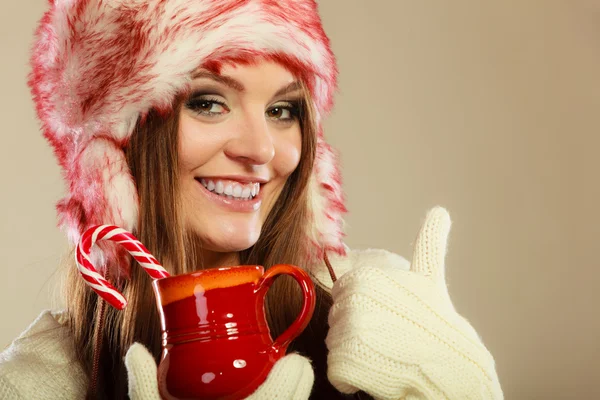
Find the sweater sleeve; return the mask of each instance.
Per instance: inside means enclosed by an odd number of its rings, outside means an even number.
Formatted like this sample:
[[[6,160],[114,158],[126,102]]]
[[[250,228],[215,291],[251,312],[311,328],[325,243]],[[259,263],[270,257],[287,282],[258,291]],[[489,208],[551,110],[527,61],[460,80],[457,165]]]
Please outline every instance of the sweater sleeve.
[[[13,385],[12,383],[8,381],[7,377],[0,375],[0,399],[22,400],[26,399],[18,391]]]
[[[73,346],[65,326],[61,324],[60,314],[44,311],[14,342],[0,354],[0,398],[15,399],[80,399],[85,397],[86,383],[87,379],[81,368],[75,359]]]

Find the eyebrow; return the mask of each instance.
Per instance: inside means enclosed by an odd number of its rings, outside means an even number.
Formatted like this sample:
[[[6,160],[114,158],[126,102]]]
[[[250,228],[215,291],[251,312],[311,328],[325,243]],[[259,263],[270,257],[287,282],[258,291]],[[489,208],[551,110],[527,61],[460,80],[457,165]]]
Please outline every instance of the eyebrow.
[[[208,78],[214,80],[227,86],[239,92],[243,92],[246,90],[243,84],[237,80],[231,77],[224,75],[220,75],[207,71],[200,71],[193,75],[192,79]],[[277,97],[300,89],[301,85],[300,81],[294,81],[284,87],[280,89],[275,93],[273,97]]]
[[[207,71],[200,71],[192,76],[192,79],[207,78],[212,79],[225,85],[235,90],[240,92],[244,92],[245,88],[243,84],[235,79],[227,76],[222,75],[218,75]]]
[[[295,81],[293,82],[292,82],[286,86],[280,89],[275,93],[273,97],[277,97],[297,90],[301,88],[301,84],[299,81]]]

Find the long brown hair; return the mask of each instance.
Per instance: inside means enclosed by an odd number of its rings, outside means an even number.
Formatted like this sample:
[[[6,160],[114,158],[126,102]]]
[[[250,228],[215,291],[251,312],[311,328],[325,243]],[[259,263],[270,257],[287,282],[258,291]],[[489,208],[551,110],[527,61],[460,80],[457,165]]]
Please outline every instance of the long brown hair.
[[[77,358],[89,377],[94,369],[93,356],[97,321],[102,318],[104,322],[98,332],[101,351],[97,358],[98,398],[122,399],[127,397],[127,377],[123,359],[130,345],[135,342],[143,343],[159,361],[161,347],[159,319],[150,280],[143,270],[132,262],[130,279],[113,282],[129,301],[125,310],[119,311],[109,306],[103,307],[96,294],[86,286],[74,267],[69,267],[65,282],[65,290],[68,325],[73,335]],[[127,160],[138,191],[140,205],[138,227],[134,233],[173,275],[204,268],[195,264],[198,245],[193,234],[186,231],[179,212],[178,141],[178,116],[182,102],[178,102],[171,114],[165,116],[152,111],[137,125],[126,147]],[[309,219],[307,186],[314,162],[316,147],[316,122],[308,90],[304,88],[304,100],[300,115],[302,135],[302,156],[299,164],[286,183],[265,223],[260,237],[254,246],[240,253],[240,264],[261,264],[267,268],[278,263],[288,263],[307,268],[303,240]],[[301,336],[292,343],[289,350],[300,352],[311,359],[315,373],[314,398],[343,398],[329,383],[326,377],[326,350],[327,316],[332,303],[330,295],[316,284],[317,304],[313,318]],[[284,276],[276,280],[267,297],[267,317],[274,338],[291,324],[300,310],[302,297],[294,281]]]

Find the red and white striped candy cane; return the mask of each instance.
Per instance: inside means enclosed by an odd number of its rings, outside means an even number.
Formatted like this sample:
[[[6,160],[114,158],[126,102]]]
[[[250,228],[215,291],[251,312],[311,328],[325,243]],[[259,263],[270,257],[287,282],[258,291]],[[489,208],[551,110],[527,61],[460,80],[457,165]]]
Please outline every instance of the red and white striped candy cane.
[[[90,258],[90,252],[95,243],[100,240],[108,240],[121,244],[152,278],[157,279],[168,277],[169,274],[143,244],[129,232],[116,226],[106,225],[90,227],[82,236],[76,251],[76,260],[78,269],[86,283],[101,297],[117,309],[121,310],[126,306],[127,302],[123,295],[101,275],[97,271],[93,265]]]

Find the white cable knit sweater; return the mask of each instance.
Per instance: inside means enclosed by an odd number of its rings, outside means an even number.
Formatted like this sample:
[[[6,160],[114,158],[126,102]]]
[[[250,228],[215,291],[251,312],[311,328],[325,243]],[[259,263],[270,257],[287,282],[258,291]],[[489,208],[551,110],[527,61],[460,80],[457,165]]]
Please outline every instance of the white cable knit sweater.
[[[35,399],[79,399],[84,397],[87,381],[80,366],[74,362],[73,348],[60,312],[44,311],[11,345],[0,354],[0,399],[30,400]],[[336,272],[339,278],[347,271],[375,265],[389,266],[407,272],[411,266],[407,260],[395,254],[382,250],[365,250],[363,251],[349,251],[346,258],[330,258]],[[320,273],[316,278],[323,286],[330,289],[332,282],[325,268],[319,268]],[[491,371],[492,379],[497,380],[492,360]],[[484,348],[481,343],[475,345]],[[474,380],[480,379],[473,376]]]
[[[44,311],[9,347],[0,354],[0,399],[20,400],[41,399],[83,399],[86,391],[87,378],[84,374],[82,368],[74,362],[74,349],[61,314]]]

